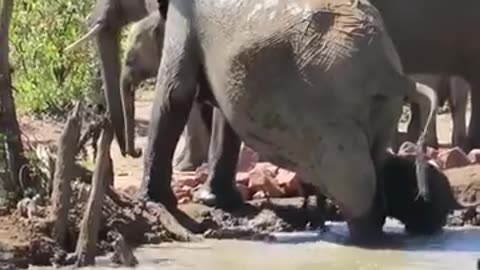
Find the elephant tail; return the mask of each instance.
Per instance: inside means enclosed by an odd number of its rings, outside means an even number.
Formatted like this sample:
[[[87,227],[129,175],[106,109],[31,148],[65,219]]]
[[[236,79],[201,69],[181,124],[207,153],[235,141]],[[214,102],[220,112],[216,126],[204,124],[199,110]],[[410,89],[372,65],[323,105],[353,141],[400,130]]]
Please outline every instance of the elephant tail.
[[[416,145],[417,150],[415,162],[418,192],[417,198],[422,197],[426,202],[429,198],[429,191],[426,174],[427,167],[427,163],[425,151],[425,138],[429,127],[431,123],[431,121],[435,121],[434,117],[436,113],[438,104],[438,99],[436,91],[432,88],[424,84],[417,82],[412,81],[412,85],[409,89],[409,93],[407,93],[411,99],[421,104],[428,104],[429,108],[429,112],[427,117],[422,131],[417,141]]]

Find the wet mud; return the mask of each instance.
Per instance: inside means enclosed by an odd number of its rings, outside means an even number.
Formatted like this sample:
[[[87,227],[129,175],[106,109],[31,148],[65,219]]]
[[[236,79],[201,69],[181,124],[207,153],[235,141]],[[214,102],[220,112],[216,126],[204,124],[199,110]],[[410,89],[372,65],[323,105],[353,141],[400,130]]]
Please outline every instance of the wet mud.
[[[145,244],[155,244],[176,241],[192,241],[204,238],[219,239],[234,239],[271,241],[275,240],[275,233],[322,229],[323,221],[342,221],[341,212],[329,200],[324,214],[319,216],[313,196],[306,209],[302,207],[304,199],[300,197],[253,200],[237,211],[229,212],[195,203],[181,204],[178,213],[173,214],[182,226],[189,229],[192,235],[175,228],[175,222],[167,224],[161,217],[165,215],[165,210],[156,204],[134,200],[132,196],[124,192],[108,191],[102,209],[102,219],[97,248],[99,255],[110,253],[113,249],[114,234],[120,233],[129,246],[136,247]],[[72,263],[70,259],[78,237],[79,229],[89,191],[89,184],[79,183],[74,185],[74,194],[69,219],[68,244],[66,248],[59,247],[50,237],[53,222],[48,219],[49,213],[48,205],[41,207],[39,213],[32,219],[24,218],[15,210],[2,209],[0,217],[0,269],[10,269],[25,268],[29,265],[64,265]],[[479,209],[474,207],[455,212],[449,217],[448,226],[480,225]],[[476,202],[480,191],[480,184],[471,184],[454,187],[456,198],[462,202]]]

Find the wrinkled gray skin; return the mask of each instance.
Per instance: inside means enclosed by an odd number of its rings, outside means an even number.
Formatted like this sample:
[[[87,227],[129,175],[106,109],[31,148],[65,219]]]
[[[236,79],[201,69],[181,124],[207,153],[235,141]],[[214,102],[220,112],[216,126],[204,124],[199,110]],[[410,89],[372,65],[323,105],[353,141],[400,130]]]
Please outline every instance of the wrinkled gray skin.
[[[164,20],[157,11],[151,13],[146,17],[132,25],[128,38],[127,46],[125,52],[125,58],[121,70],[121,90],[123,103],[126,133],[126,149],[134,149],[134,125],[135,110],[134,106],[135,94],[136,89],[142,81],[156,76],[161,58],[161,51],[163,46]],[[185,143],[177,147],[178,154],[174,162],[174,167],[180,171],[193,170],[208,160],[209,129],[202,118],[202,111],[203,107],[208,106],[195,102],[186,125],[183,135]]]
[[[467,150],[468,146],[467,130],[466,125],[466,113],[468,97],[470,90],[470,86],[465,80],[458,76],[446,76],[426,74],[413,74],[411,78],[422,83],[427,85],[436,90],[439,100],[439,106],[443,106],[448,100],[453,124],[453,130],[451,140],[452,145]],[[428,107],[415,104],[411,104],[412,113],[412,117],[408,126],[407,139],[414,142],[418,137],[420,133],[420,127],[424,126],[425,122],[420,115],[428,115]],[[429,127],[426,140],[426,144],[438,149],[438,142],[436,126],[436,122],[434,119]]]
[[[170,187],[171,162],[175,146],[186,122],[196,94],[196,78],[209,84],[213,103],[217,104],[227,121],[246,144],[278,165],[298,172],[310,179],[326,194],[338,204],[347,218],[351,236],[355,240],[373,239],[380,236],[385,214],[381,183],[376,181],[376,173],[381,167],[386,156],[386,148],[392,139],[401,111],[403,100],[408,93],[417,93],[416,84],[403,74],[399,58],[376,10],[366,1],[356,1],[358,9],[349,1],[329,0],[285,0],[271,5],[269,1],[239,0],[216,1],[174,0],[170,2],[166,24],[164,49],[157,80],[157,95],[154,102],[148,145],[145,156],[142,190],[144,197],[164,203],[171,210],[177,204]]]

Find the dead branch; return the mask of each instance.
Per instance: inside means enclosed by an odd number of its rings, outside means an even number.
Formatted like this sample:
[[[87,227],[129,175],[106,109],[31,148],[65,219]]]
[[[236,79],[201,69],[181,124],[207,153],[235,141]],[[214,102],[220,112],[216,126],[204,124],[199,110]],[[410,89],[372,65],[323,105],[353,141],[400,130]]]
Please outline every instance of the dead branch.
[[[100,222],[102,205],[104,198],[105,188],[105,184],[104,182],[109,172],[110,154],[110,148],[113,137],[112,129],[109,122],[105,120],[105,123],[100,140],[99,150],[99,154],[97,157],[92,182],[92,186],[84,216],[80,225],[80,232],[76,248],[77,266],[82,266],[93,265],[95,261],[96,246],[98,237],[98,233]]]
[[[116,233],[116,238],[113,243],[112,245],[113,245],[114,252],[112,257],[111,260],[115,263],[129,267],[133,267],[137,265],[138,261],[134,255],[133,251],[131,246],[127,244],[124,238],[120,233]]]
[[[96,159],[97,151],[97,145],[100,133],[102,130],[104,123],[104,119],[100,120],[102,121],[95,121],[89,124],[88,124],[87,128],[83,134],[81,136],[78,145],[78,149],[77,151],[79,152],[86,149],[86,145],[89,140],[91,140],[91,145],[93,149],[93,159]]]
[[[66,229],[68,217],[68,213],[70,208],[70,199],[72,195],[71,184],[75,163],[75,157],[77,153],[77,147],[81,129],[80,107],[80,103],[78,103],[69,117],[67,121],[66,126],[58,142],[57,159],[56,161],[51,201],[52,205],[52,215],[51,217],[54,222],[53,237],[60,246],[65,247]]]

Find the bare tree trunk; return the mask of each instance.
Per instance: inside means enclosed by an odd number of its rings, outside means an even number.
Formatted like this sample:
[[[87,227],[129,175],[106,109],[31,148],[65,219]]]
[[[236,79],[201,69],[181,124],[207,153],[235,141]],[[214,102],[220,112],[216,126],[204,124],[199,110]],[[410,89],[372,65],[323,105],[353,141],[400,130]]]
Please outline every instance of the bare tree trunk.
[[[105,188],[106,188],[105,182],[109,176],[111,164],[110,161],[110,148],[113,138],[112,128],[108,120],[105,120],[105,125],[100,139],[99,152],[96,161],[92,182],[92,186],[89,198],[86,207],[85,213],[80,226],[80,232],[76,248],[77,266],[82,266],[93,265],[95,262],[96,247],[101,216],[101,210],[104,199]]]
[[[0,88],[0,133],[6,137],[5,149],[8,168],[10,175],[4,180],[3,187],[6,191],[11,192],[17,195],[20,194],[19,177],[19,173],[23,165],[27,163],[23,153],[23,148],[20,135],[20,131],[16,115],[16,111],[12,93],[11,82],[9,59],[9,29],[13,7],[13,0],[0,0]],[[2,184],[0,181],[0,188]]]
[[[58,142],[57,159],[56,161],[52,195],[51,199],[52,205],[52,220],[54,220],[53,237],[62,247],[66,247],[66,242],[65,244],[68,220],[68,213],[70,209],[70,199],[72,195],[71,182],[72,181],[76,155],[78,151],[77,146],[79,141],[81,129],[80,104],[77,104],[72,113],[68,118],[65,128]]]

